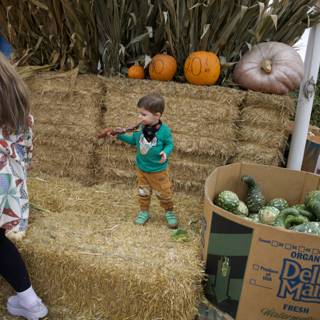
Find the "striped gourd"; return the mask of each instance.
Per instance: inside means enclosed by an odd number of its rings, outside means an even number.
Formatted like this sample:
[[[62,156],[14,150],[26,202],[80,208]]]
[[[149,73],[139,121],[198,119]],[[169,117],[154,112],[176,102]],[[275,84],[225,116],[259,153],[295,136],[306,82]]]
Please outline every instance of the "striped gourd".
[[[265,206],[259,210],[259,219],[261,223],[270,225],[274,225],[276,220],[276,219],[280,213],[280,212],[277,208],[269,206]]]
[[[242,201],[240,199],[238,207],[235,209],[233,213],[237,214],[235,215],[248,216],[249,212],[247,205]]]
[[[294,231],[301,232],[310,234],[319,235],[320,237],[320,222],[306,222],[308,223],[301,224],[296,226],[291,229]]]
[[[281,210],[285,209],[289,207],[289,205],[287,201],[288,200],[286,200],[282,198],[275,198],[270,201],[268,201],[270,202],[266,205],[274,207],[281,211]]]
[[[266,202],[263,194],[260,187],[257,184],[253,178],[253,177],[245,175],[241,178],[243,182],[247,185],[248,189],[246,201],[245,201],[249,210],[250,213],[258,213],[261,208],[264,207]]]
[[[224,209],[225,210],[232,212],[234,212],[237,207],[238,207],[239,203],[239,199],[236,193],[228,190],[226,190],[219,193],[214,202],[216,205]]]

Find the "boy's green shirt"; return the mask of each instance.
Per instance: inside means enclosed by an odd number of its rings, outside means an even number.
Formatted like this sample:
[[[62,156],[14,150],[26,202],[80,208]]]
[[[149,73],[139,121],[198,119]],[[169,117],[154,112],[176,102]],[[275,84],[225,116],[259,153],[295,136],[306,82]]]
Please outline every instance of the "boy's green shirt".
[[[142,171],[147,172],[158,172],[162,171],[166,169],[168,165],[168,161],[169,157],[172,152],[174,147],[171,129],[166,125],[162,123],[160,128],[155,134],[157,140],[155,145],[151,147],[147,154],[141,154],[140,147],[140,139],[143,134],[141,129],[138,131],[136,131],[131,135],[122,134],[117,136],[117,140],[118,139],[131,145],[136,145],[137,154],[136,155],[136,164],[138,168]],[[167,160],[163,163],[160,163],[161,157],[160,153],[161,151],[165,152],[167,156]]]

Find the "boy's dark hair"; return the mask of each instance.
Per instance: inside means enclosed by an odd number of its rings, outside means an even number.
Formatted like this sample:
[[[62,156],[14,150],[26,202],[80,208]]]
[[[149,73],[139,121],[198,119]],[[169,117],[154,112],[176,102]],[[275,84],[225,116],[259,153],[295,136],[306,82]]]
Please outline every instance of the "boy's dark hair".
[[[148,111],[154,114],[159,113],[162,115],[164,111],[165,106],[165,102],[163,97],[159,94],[158,93],[155,93],[147,95],[139,99],[138,104],[138,108],[143,108]]]

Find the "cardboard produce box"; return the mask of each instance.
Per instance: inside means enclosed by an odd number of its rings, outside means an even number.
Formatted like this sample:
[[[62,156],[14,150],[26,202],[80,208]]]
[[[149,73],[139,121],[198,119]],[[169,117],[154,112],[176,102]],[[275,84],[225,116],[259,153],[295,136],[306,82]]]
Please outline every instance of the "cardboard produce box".
[[[236,192],[243,201],[247,192],[247,187],[241,180],[242,175],[251,175],[261,187],[267,201],[279,197],[286,199],[290,205],[302,203],[307,192],[318,189],[320,185],[320,176],[309,173],[268,166],[243,164],[238,163],[217,168],[207,179],[205,185],[204,218],[202,239],[203,243],[203,257],[206,262],[206,271],[208,278],[206,289],[208,298],[221,309],[227,312],[238,320],[290,319],[299,320],[320,320],[320,237],[255,223],[228,212],[214,205],[213,200],[217,194],[224,190],[230,190]]]

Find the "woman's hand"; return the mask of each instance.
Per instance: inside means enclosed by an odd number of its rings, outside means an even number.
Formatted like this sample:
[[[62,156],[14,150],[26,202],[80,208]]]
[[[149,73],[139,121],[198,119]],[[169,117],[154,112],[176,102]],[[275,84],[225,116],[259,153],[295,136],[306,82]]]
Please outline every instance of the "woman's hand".
[[[34,124],[34,118],[30,113],[27,118],[27,123],[29,128],[32,128]]]

